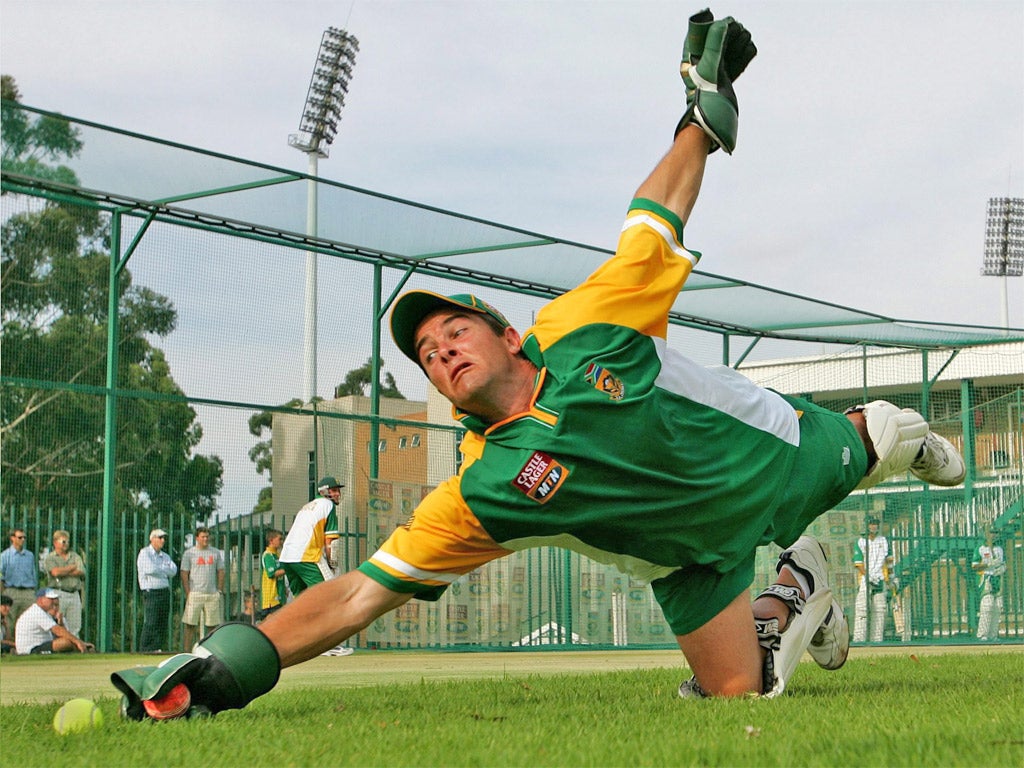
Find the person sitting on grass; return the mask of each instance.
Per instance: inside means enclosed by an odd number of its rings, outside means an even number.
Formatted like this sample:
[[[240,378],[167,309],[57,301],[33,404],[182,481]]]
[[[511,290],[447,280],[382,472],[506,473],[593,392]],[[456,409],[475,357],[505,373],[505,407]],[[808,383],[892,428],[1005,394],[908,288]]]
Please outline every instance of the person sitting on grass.
[[[59,610],[60,591],[50,588],[38,589],[36,600],[18,619],[15,629],[15,641],[17,654],[42,654],[76,652],[83,653],[95,651],[93,644],[81,640],[63,626],[63,617]]]

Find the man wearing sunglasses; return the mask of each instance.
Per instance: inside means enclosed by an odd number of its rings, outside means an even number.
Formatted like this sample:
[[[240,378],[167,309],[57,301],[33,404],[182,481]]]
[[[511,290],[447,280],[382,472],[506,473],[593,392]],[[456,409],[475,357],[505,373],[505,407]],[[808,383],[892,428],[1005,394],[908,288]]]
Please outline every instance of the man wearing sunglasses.
[[[38,587],[38,569],[35,554],[26,548],[26,535],[24,529],[14,527],[9,534],[10,546],[0,554],[0,591],[12,599],[12,604],[9,617],[10,624],[13,628],[22,613],[35,603],[36,599],[35,593]]]

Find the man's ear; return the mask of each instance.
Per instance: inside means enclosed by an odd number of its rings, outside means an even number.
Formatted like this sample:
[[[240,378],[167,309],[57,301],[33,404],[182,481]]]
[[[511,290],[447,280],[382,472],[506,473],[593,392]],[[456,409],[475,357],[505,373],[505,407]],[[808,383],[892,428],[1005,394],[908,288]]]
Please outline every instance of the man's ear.
[[[522,340],[517,330],[511,327],[506,327],[503,332],[503,336],[510,351],[514,355],[518,354],[522,349]]]

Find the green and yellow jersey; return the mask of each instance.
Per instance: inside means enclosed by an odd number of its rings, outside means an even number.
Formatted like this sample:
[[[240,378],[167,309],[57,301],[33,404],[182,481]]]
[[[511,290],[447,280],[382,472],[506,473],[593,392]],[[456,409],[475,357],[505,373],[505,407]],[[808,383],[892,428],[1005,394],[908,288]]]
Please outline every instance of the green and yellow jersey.
[[[836,415],[758,387],[730,368],[702,368],[666,346],[668,312],[700,256],[682,246],[682,224],[674,214],[648,200],[634,200],[622,231],[617,252],[581,285],[547,304],[524,336],[523,351],[539,368],[529,409],[490,426],[466,412],[454,414],[466,428],[460,471],[422,500],[409,524],[398,529],[359,569],[388,588],[435,600],[456,578],[511,552],[537,546],[563,546],[651,582],[673,629],[680,634],[702,625],[750,584],[755,547],[781,537],[793,540],[826,501],[844,497],[864,473],[866,456],[850,471],[851,445],[861,443],[843,416],[838,427],[847,452],[823,478],[813,467],[796,467],[801,445],[801,413],[813,408],[815,417],[832,423]]]

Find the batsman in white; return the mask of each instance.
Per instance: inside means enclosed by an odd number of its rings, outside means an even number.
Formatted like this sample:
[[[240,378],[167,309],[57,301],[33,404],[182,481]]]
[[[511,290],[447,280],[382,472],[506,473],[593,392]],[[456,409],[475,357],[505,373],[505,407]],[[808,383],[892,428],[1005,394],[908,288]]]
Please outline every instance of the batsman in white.
[[[927,482],[954,486],[963,478],[964,462],[948,442],[932,433],[922,416],[879,400],[841,415],[755,386],[732,369],[699,367],[667,346],[668,314],[700,254],[683,247],[683,230],[697,199],[710,152],[733,153],[739,114],[732,84],[757,53],[750,34],[733,18],[714,19],[709,9],[691,17],[680,70],[686,86],[686,108],[668,152],[634,194],[616,253],[581,285],[549,303],[522,337],[495,308],[473,296],[411,291],[398,298],[391,315],[392,334],[400,350],[419,364],[432,384],[451,401],[465,429],[461,470],[422,500],[411,519],[358,568],[308,590],[257,627],[229,624],[215,630],[190,654],[175,655],[161,665],[113,673],[112,680],[125,696],[125,713],[139,719],[179,682],[188,686],[197,712],[241,707],[275,687],[280,669],[315,657],[412,598],[436,599],[455,579],[496,558],[533,546],[562,545],[648,580],[694,676],[679,687],[682,697],[778,695],[806,649],[819,664],[832,670],[844,664],[849,646],[849,627],[830,591],[825,553],[815,540],[799,536],[809,523],[854,490],[908,470]],[[782,545],[777,582],[750,602],[755,549],[769,541]]]

